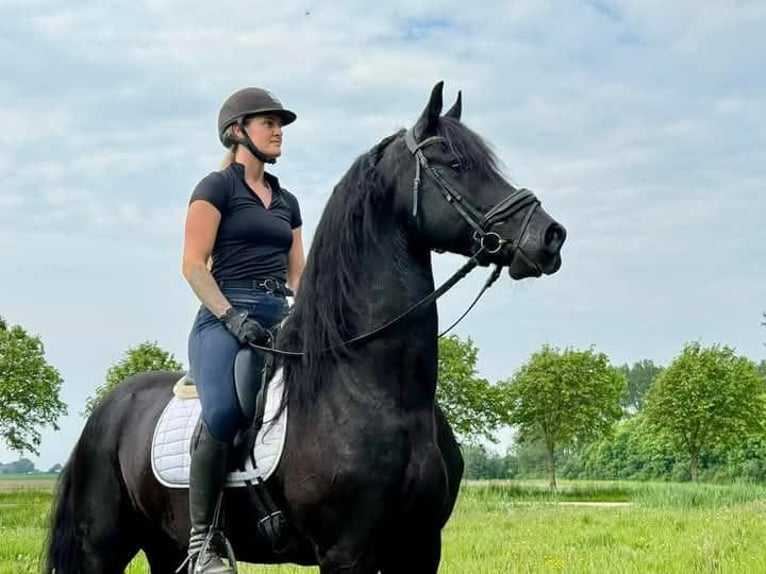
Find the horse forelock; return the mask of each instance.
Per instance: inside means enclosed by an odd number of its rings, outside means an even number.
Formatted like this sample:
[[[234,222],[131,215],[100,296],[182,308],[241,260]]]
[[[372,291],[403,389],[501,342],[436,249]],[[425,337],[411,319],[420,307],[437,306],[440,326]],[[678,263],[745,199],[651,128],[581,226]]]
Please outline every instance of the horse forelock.
[[[443,117],[439,122],[437,134],[444,138],[446,144],[460,162],[463,169],[471,171],[478,179],[492,181],[503,178],[502,171],[498,159],[490,147],[481,137],[458,120],[453,118]]]

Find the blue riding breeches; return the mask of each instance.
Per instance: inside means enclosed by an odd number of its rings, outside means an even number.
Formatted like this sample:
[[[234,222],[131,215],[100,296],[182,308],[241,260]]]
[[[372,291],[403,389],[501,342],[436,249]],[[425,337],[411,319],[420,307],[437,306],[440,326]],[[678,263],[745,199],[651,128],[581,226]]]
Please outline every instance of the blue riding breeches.
[[[220,442],[230,442],[244,423],[238,402],[234,380],[234,360],[241,347],[239,342],[203,304],[198,311],[189,336],[188,347],[190,370],[196,384],[201,404],[202,417],[213,437]],[[237,288],[225,288],[221,290],[234,307],[247,309],[251,317],[258,321],[265,328],[269,328],[283,319],[289,309],[286,300],[282,295],[249,289]]]

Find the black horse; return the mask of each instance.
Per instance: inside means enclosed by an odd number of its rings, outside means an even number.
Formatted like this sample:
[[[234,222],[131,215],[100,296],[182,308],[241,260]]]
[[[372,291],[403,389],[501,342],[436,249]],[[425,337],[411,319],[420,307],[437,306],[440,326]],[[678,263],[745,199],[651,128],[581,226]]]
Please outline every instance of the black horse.
[[[457,498],[464,463],[452,432],[436,404],[438,322],[431,262],[432,250],[464,254],[472,265],[505,266],[513,279],[551,274],[560,268],[565,230],[544,211],[531,191],[513,188],[501,175],[494,157],[482,139],[460,122],[461,98],[442,116],[442,83],[438,83],[414,128],[388,136],[357,160],[334,189],[317,228],[294,307],[275,346],[302,355],[282,358],[288,420],[284,457],[266,485],[287,518],[293,543],[281,554],[256,533],[253,509],[245,489],[228,489],[224,499],[225,528],[238,560],[245,562],[319,564],[321,573],[435,573],[440,563],[441,534]],[[161,487],[151,471],[150,446],[153,430],[180,373],[151,372],[140,375],[117,387],[90,416],[59,481],[47,551],[46,572],[99,574],[122,571],[139,550],[144,551],[153,573],[172,573],[184,559],[189,530],[187,490]],[[390,324],[408,308],[411,312]]]

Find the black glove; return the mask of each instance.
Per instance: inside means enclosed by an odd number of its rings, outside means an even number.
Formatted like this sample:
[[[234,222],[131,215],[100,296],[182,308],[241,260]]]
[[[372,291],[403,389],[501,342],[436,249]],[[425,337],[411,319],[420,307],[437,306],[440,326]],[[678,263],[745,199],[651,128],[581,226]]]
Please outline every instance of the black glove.
[[[251,343],[256,344],[262,344],[268,341],[269,337],[268,333],[258,321],[249,317],[247,310],[230,307],[225,314],[220,317],[220,320],[228,330],[239,340],[241,344],[246,345]]]

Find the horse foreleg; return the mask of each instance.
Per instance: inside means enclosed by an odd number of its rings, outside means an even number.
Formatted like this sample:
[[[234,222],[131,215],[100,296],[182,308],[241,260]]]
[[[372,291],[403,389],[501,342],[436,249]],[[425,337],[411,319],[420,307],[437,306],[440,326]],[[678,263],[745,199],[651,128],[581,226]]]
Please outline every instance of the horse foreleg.
[[[380,574],[435,574],[438,570],[441,557],[441,532],[437,529],[414,531],[407,528],[406,535],[398,536],[396,541],[383,553],[383,563]]]
[[[342,545],[337,545],[319,553],[319,565],[321,574],[377,574],[380,570],[380,564],[377,558],[367,553],[363,554],[351,551],[349,548]]]

